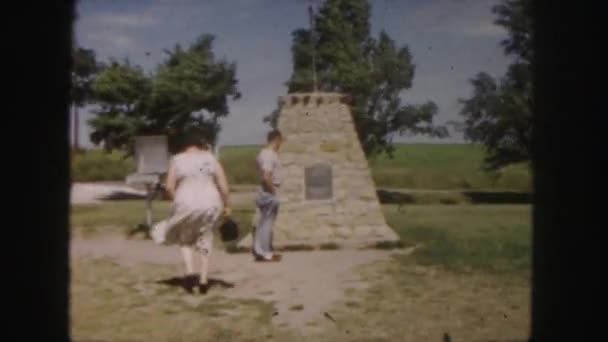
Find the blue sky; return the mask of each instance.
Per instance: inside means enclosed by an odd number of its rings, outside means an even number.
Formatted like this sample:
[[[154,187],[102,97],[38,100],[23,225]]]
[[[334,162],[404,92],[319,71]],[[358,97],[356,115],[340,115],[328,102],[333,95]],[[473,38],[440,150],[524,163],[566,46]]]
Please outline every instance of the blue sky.
[[[131,61],[150,71],[166,57],[162,51],[177,44],[188,45],[203,32],[216,35],[215,53],[237,63],[237,76],[243,97],[230,105],[230,114],[224,121],[219,143],[226,145],[262,143],[268,127],[261,119],[276,107],[277,97],[286,93],[285,81],[289,78],[291,69],[291,33],[294,29],[308,26],[306,0],[79,0],[78,9],[79,18],[75,25],[77,43],[81,46],[94,49],[100,59],[129,57]],[[493,24],[494,17],[490,10],[497,0],[371,0],[372,10],[371,24],[375,36],[383,28],[400,45],[407,44],[410,49],[416,69],[412,88],[405,93],[404,99],[411,103],[421,103],[428,100],[434,100],[439,108],[437,123],[458,119],[459,98],[468,97],[471,91],[468,80],[478,72],[483,71],[495,76],[503,75],[509,61],[498,44],[506,37],[506,32]],[[88,136],[90,132],[86,122],[93,114],[88,110],[81,110],[80,145],[91,146]],[[437,142],[424,137],[402,137],[399,142]],[[463,138],[454,132],[445,142],[461,142]]]

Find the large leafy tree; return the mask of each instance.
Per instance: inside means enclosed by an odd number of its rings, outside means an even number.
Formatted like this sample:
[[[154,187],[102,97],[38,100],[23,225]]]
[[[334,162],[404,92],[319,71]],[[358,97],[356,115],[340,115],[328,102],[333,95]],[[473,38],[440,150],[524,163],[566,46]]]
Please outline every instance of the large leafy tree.
[[[432,102],[419,105],[405,104],[402,100],[404,91],[411,88],[415,69],[408,46],[398,46],[386,32],[382,31],[377,38],[371,36],[370,29],[371,6],[367,0],[326,0],[314,18],[315,28],[314,36],[309,29],[297,29],[292,34],[293,73],[287,84],[289,93],[311,91],[313,87],[312,64],[312,52],[316,52],[316,68],[318,76],[318,89],[321,91],[346,93],[352,96],[352,111],[359,138],[367,155],[386,152],[390,155],[393,150],[392,137],[398,134],[423,134],[440,137],[447,136],[447,129],[433,124],[433,119],[437,111],[437,106]],[[275,125],[278,112],[276,110],[264,120]]]
[[[509,67],[507,73],[501,80],[497,81],[485,72],[478,73],[471,81],[473,88],[473,94],[469,99],[461,100],[463,107],[460,114],[464,117],[464,128],[465,138],[471,141],[483,144],[486,149],[485,165],[487,169],[494,170],[510,164],[529,161],[531,155],[532,105],[533,107],[531,65],[533,57],[532,42],[532,31],[531,0],[503,0],[501,4],[494,7],[493,11],[497,16],[496,24],[505,27],[509,33],[508,38],[501,42],[506,54],[514,57],[514,61]]]
[[[168,58],[158,68],[154,82],[150,112],[148,116],[150,120],[147,129],[156,132],[161,132],[169,136],[170,146],[174,149],[178,141],[178,133],[187,130],[200,130],[208,136],[211,141],[215,141],[217,134],[221,128],[219,119],[228,115],[229,111],[228,103],[229,99],[237,100],[241,96],[237,87],[236,70],[236,64],[223,59],[217,59],[212,50],[214,37],[210,35],[203,35],[191,46],[186,51],[178,45],[172,50],[167,50]]]
[[[93,101],[93,91],[92,87],[95,77],[99,70],[99,66],[97,62],[94,50],[77,47],[72,51],[71,89],[71,105],[73,110],[74,126],[74,149],[79,150],[79,109],[85,105]]]
[[[91,137],[94,143],[103,142],[107,149],[124,149],[132,152],[134,136],[140,134],[160,134],[168,136],[170,149],[175,150],[179,138],[185,131],[194,130],[203,131],[213,142],[220,128],[219,119],[229,114],[228,102],[230,98],[238,99],[240,94],[237,88],[236,65],[223,59],[217,59],[212,50],[213,36],[204,34],[186,50],[177,44],[173,49],[165,51],[169,57],[152,74],[147,75],[138,67],[133,66],[127,61],[123,63],[115,62],[101,74],[95,84],[96,97],[102,108],[91,122],[93,129]]]
[[[96,111],[96,116],[88,122],[92,128],[91,141],[96,144],[103,143],[105,150],[120,149],[130,149],[133,145],[133,137],[146,125],[146,117],[152,85],[150,77],[139,67],[131,64],[129,60],[120,61],[111,60],[108,66],[104,66],[104,71],[98,76],[93,86],[96,101],[100,108]]]

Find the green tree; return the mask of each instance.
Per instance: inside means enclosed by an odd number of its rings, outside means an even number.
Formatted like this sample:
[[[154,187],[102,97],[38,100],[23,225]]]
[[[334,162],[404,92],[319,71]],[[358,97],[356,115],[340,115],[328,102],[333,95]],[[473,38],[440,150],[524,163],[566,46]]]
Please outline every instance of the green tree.
[[[370,20],[371,6],[367,0],[326,0],[314,18],[315,30],[313,36],[310,29],[297,29],[292,34],[293,73],[287,84],[289,93],[313,90],[312,61],[312,52],[316,52],[316,66],[319,91],[340,92],[351,95],[353,117],[360,141],[367,155],[385,152],[391,155],[394,148],[391,139],[395,134],[423,134],[439,137],[447,137],[447,129],[433,124],[433,120],[438,108],[432,101],[421,105],[403,104],[402,99],[404,91],[411,88],[415,69],[408,46],[398,46],[383,30],[377,38],[372,37],[370,31]],[[277,110],[264,119],[267,123],[276,124]]]
[[[95,77],[99,70],[99,66],[96,60],[95,52],[90,49],[85,49],[81,47],[76,47],[72,53],[71,88],[71,105],[73,110],[74,140],[74,150],[79,150],[79,109],[83,106],[93,101],[93,91],[92,87]]]
[[[103,143],[105,150],[122,149],[129,150],[133,145],[133,137],[140,132],[145,125],[149,99],[152,88],[152,82],[149,76],[145,74],[140,67],[132,65],[126,58],[124,61],[111,60],[94,82],[93,87],[96,101],[100,108],[96,112],[96,116],[88,122],[93,129],[90,137],[92,142],[96,144]]]
[[[102,108],[90,123],[93,128],[91,138],[94,143],[104,142],[106,149],[124,149],[132,152],[134,136],[142,134],[149,135],[154,134],[167,135],[170,149],[174,151],[177,146],[179,137],[186,131],[193,130],[203,131],[213,141],[221,127],[219,119],[229,114],[228,98],[238,99],[240,94],[237,88],[236,65],[225,60],[216,58],[212,50],[214,37],[210,35],[203,35],[186,50],[177,44],[172,50],[164,50],[169,57],[150,75],[145,75],[141,68],[133,66],[127,61],[120,63],[115,62],[101,74],[95,84],[96,97]]]
[[[501,42],[506,54],[514,57],[514,62],[510,65],[506,74],[500,81],[496,81],[489,74],[482,72],[477,74],[471,81],[473,88],[473,95],[468,99],[461,100],[463,107],[460,114],[464,117],[464,137],[470,141],[483,144],[486,149],[485,167],[489,170],[495,170],[510,164],[529,161],[531,156],[531,129],[533,100],[532,95],[532,80],[531,65],[533,57],[532,42],[532,29],[531,0],[504,0],[492,10],[497,16],[496,24],[507,29],[509,33],[508,38]]]
[[[179,133],[188,130],[199,130],[204,133],[214,142],[218,133],[221,128],[219,119],[228,115],[229,111],[228,102],[230,98],[237,100],[241,95],[237,87],[236,70],[236,63],[215,57],[212,49],[214,39],[213,35],[203,35],[185,51],[178,45],[172,50],[165,50],[169,57],[158,67],[154,81],[148,129],[152,131],[168,135],[170,147],[174,150],[178,142]]]

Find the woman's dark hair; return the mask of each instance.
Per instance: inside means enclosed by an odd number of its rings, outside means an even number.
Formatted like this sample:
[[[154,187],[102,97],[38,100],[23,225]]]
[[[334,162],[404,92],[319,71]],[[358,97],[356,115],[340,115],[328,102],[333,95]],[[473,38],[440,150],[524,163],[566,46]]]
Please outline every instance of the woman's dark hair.
[[[282,137],[282,135],[280,131],[278,130],[273,130],[269,132],[267,136],[267,142],[271,142],[278,138]]]
[[[192,146],[195,146],[202,149],[206,149],[209,143],[207,138],[202,132],[194,131],[188,131],[183,133],[181,140],[181,149],[185,149]]]

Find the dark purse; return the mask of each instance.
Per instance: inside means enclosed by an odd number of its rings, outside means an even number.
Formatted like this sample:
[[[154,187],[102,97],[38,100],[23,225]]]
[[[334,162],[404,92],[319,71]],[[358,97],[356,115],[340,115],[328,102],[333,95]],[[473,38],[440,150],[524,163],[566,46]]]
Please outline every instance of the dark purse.
[[[239,231],[238,226],[236,222],[230,218],[226,218],[219,228],[220,235],[223,242],[233,241],[237,239],[239,235]]]

